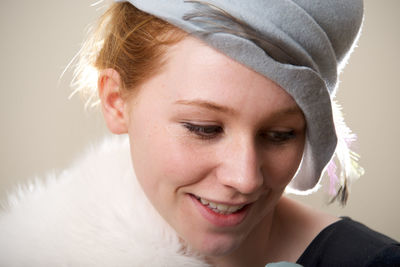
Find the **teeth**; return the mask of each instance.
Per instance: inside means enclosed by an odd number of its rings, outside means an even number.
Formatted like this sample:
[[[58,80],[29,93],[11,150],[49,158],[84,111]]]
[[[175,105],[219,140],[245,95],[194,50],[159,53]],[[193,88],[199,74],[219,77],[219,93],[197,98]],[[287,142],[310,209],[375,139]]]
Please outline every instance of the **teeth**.
[[[217,213],[226,214],[230,214],[235,212],[241,209],[244,205],[231,206],[227,205],[214,203],[209,201],[202,198],[198,198],[201,203],[205,206],[207,206]]]
[[[209,202],[209,204],[208,204],[210,207],[215,209],[216,207],[217,209],[217,204],[213,203],[214,202]]]
[[[222,204],[218,204],[217,207],[217,209],[223,212],[229,211],[228,210],[230,207],[226,205]]]
[[[228,212],[231,213],[235,212],[243,207],[243,205],[237,207],[233,206],[232,206],[227,209]]]
[[[207,205],[210,203],[208,201],[201,198],[200,199],[200,200],[203,205]]]

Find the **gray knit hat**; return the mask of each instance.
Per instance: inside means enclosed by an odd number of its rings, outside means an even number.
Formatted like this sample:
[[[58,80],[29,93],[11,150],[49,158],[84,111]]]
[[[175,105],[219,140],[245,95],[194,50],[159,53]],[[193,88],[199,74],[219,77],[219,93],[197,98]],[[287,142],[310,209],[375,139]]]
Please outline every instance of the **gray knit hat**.
[[[300,193],[309,192],[316,188],[322,173],[334,154],[338,141],[332,108],[332,99],[335,93],[339,72],[357,38],[363,20],[363,0],[214,0],[196,1],[174,0],[130,0],[129,2],[139,9],[162,19],[196,36],[221,52],[274,81],[287,91],[294,99],[305,115],[307,126],[306,143],[302,161],[296,175],[288,187],[289,191]]]

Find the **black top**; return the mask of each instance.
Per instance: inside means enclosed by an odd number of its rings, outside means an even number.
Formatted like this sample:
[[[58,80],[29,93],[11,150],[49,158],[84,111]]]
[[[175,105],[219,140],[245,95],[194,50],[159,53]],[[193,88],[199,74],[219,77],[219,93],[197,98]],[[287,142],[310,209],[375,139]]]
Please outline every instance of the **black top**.
[[[327,227],[317,235],[317,236],[310,244],[298,260],[297,263],[307,267],[316,266],[348,266],[352,267],[363,266],[400,266],[400,243],[390,238],[372,230],[362,224],[352,220],[348,216],[339,221]]]

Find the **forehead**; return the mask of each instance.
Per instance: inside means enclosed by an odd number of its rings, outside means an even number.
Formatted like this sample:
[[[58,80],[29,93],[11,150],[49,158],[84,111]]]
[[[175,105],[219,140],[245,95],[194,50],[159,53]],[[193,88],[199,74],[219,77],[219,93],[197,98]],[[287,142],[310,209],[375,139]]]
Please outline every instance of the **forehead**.
[[[244,105],[249,105],[254,109],[276,109],[297,106],[292,97],[278,85],[271,80],[219,52],[193,37],[187,37],[169,48],[165,55],[165,64],[160,72],[148,81],[144,86],[143,91],[154,90],[154,97],[161,96],[162,101],[170,101],[170,103],[175,103],[181,101],[190,101],[195,100],[208,101],[237,109]]]

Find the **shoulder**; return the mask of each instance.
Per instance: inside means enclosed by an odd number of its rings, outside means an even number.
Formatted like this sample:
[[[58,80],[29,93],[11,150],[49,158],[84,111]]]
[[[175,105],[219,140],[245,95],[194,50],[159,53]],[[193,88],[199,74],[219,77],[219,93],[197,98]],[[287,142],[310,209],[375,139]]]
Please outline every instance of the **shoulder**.
[[[320,232],[307,248],[299,259],[297,263],[307,266],[392,266],[400,264],[400,244],[396,241],[371,229],[364,225],[349,218],[345,218],[330,225]]]
[[[111,174],[116,171],[111,167],[115,161],[121,160],[126,152],[116,153],[115,149],[119,148],[124,152],[124,141],[111,138],[98,145],[91,147],[68,168],[59,173],[53,173],[43,178],[38,178],[16,188],[8,197],[8,201],[0,215],[0,250],[8,257],[0,257],[0,266],[24,265],[39,266],[39,262],[44,265],[49,263],[61,265],[58,259],[66,259],[65,250],[77,256],[87,252],[84,243],[95,241],[98,234],[97,249],[101,249],[101,231],[107,231],[105,224],[114,225],[111,216],[115,209],[111,206],[120,198],[127,198],[128,190],[119,190],[127,186],[129,169],[123,161],[121,161],[119,173]],[[119,191],[118,195],[112,191]]]

